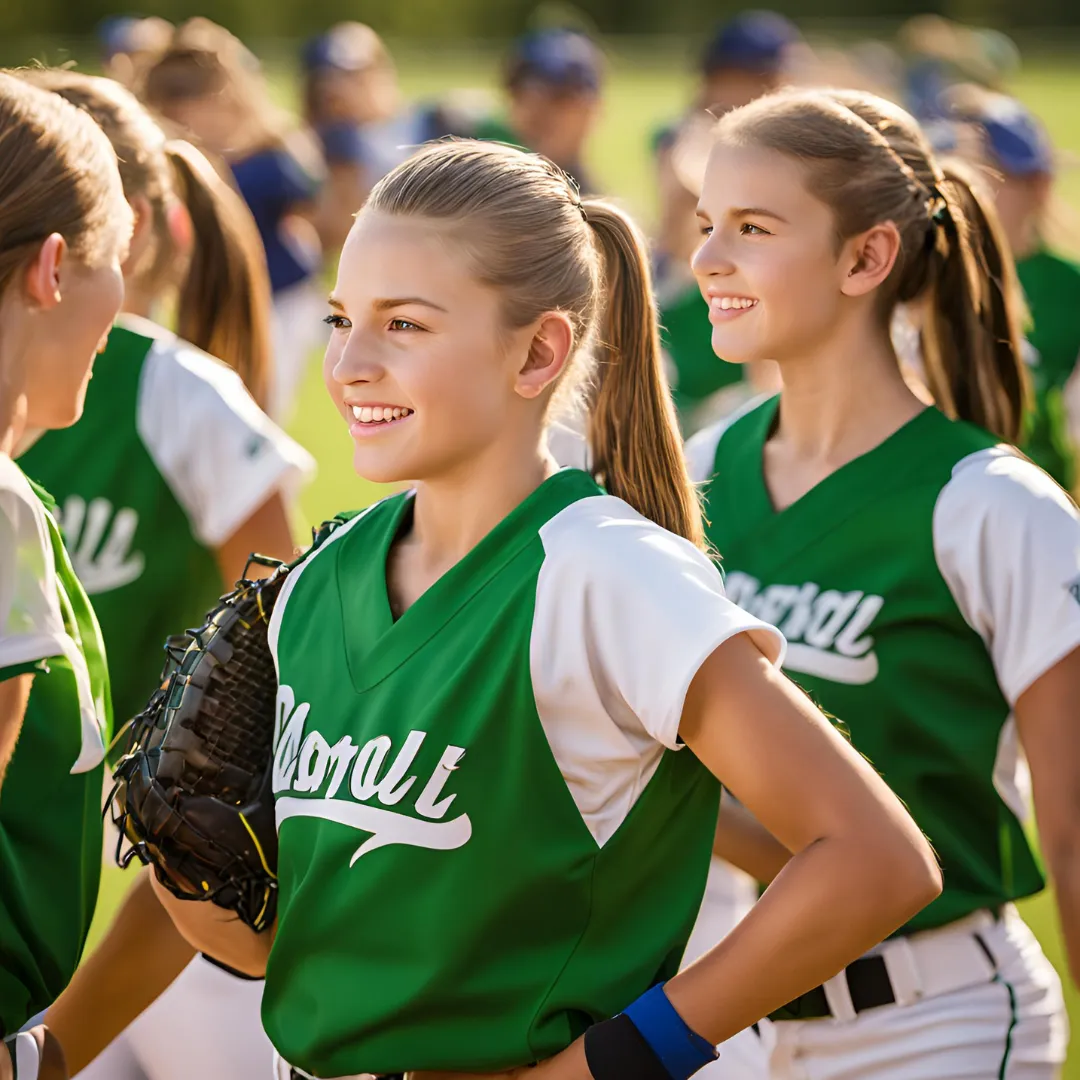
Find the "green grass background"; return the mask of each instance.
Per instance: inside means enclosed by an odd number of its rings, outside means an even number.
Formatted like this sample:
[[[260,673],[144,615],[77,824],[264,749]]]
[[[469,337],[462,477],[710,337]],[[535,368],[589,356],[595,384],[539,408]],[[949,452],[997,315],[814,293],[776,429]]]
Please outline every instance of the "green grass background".
[[[669,53],[662,58],[639,53],[614,53],[603,120],[592,143],[590,159],[601,182],[649,225],[654,209],[648,137],[653,128],[680,111],[691,85]],[[351,441],[323,391],[318,364],[313,361],[297,410],[291,433],[314,454],[319,464],[319,476],[300,498],[304,536],[309,525],[324,520],[340,510],[367,505],[378,490],[356,477],[351,468]],[[1072,59],[1027,60],[1013,88],[1045,121],[1058,147],[1080,159],[1080,65]],[[405,90],[414,97],[436,97],[450,87],[471,87],[493,91],[497,83],[497,58],[492,54],[437,53],[419,54],[396,50]],[[1038,935],[1050,959],[1067,980],[1060,934],[1052,896],[1049,892],[1021,905],[1023,914]],[[125,875],[109,865],[105,873],[91,944],[99,938],[127,885]],[[1080,169],[1066,165],[1059,180],[1059,190],[1074,210],[1080,210]],[[283,70],[274,87],[282,102],[290,103],[296,98],[293,82]],[[1066,995],[1074,1028],[1080,1031],[1080,993],[1067,984]],[[1065,1071],[1065,1080],[1080,1080],[1080,1043]]]

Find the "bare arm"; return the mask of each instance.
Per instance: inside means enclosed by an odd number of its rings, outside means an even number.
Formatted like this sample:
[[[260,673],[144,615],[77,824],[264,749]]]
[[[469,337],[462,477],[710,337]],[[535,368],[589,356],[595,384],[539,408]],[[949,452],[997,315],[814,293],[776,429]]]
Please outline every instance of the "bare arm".
[[[257,553],[288,561],[294,557],[296,549],[292,534],[285,502],[280,491],[276,491],[215,551],[216,559],[225,584],[229,587],[242,576],[250,554]],[[258,578],[270,573],[268,569],[254,565],[250,568],[252,576]]]
[[[65,990],[47,1011],[46,1022],[62,1045],[73,1076],[95,1059],[126,1027],[168,987],[196,953],[175,928],[170,917],[158,901],[150,884],[150,870],[143,870],[125,898],[101,944],[82,964]]]
[[[100,946],[81,965],[69,985],[48,1010],[46,1020],[64,1047],[70,1067],[76,1073],[86,1066],[173,981],[194,955],[194,950],[184,941],[157,900],[150,885],[148,870],[143,870],[125,898]]]
[[[0,682],[0,789],[2,786],[7,767],[12,758],[25,716],[33,679],[32,673],[27,673]]]
[[[749,874],[759,882],[767,885],[777,876],[791,858],[791,852],[766,830],[749,811],[725,792],[721,802],[713,849],[714,855]]]
[[[1076,649],[1036,680],[1018,699],[1014,710],[1021,742],[1030,766],[1041,848],[1053,882],[1073,980],[1080,983],[1080,727],[1077,710],[1080,699],[1080,649]]]
[[[690,688],[679,731],[684,741],[783,846],[795,853],[745,919],[720,944],[668,984],[670,999],[692,1028],[718,1044],[832,975],[889,935],[940,893],[941,875],[929,845],[897,799],[867,762],[841,737],[794,684],[771,666],[745,634],[720,646],[699,671]]]

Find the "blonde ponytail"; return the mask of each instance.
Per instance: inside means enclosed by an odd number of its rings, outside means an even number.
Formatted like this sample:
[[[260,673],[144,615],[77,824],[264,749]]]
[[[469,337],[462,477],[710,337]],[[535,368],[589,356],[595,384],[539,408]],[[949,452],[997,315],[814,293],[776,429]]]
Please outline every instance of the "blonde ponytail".
[[[638,228],[617,208],[602,201],[589,201],[583,208],[601,258],[606,303],[601,311],[597,335],[597,368],[588,431],[596,475],[609,493],[623,499],[647,518],[700,546],[704,544],[701,508],[688,474],[663,365],[646,243]]]

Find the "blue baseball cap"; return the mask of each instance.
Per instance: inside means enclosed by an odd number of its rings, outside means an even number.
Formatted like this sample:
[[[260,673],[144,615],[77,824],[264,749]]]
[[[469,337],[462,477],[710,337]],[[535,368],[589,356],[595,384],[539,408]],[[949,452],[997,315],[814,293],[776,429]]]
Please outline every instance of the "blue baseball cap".
[[[777,12],[762,10],[749,10],[738,14],[719,27],[705,49],[702,59],[702,68],[706,74],[729,68],[771,74],[778,72],[782,67],[787,49],[802,38],[800,32],[793,22]]]
[[[506,83],[512,88],[525,80],[532,79],[561,88],[594,92],[599,91],[602,80],[603,64],[601,52],[595,42],[585,34],[577,30],[557,28],[533,31],[522,36],[513,45],[507,65]]]
[[[1027,176],[1054,172],[1054,155],[1049,139],[1041,123],[1018,100],[999,94],[986,94],[978,102],[964,110],[962,118],[982,128],[988,153],[1005,174],[1016,176]]]
[[[356,22],[346,22],[339,24],[306,42],[301,55],[303,67],[309,73],[323,71],[357,72],[387,61],[386,49],[379,36],[370,26]]]
[[[101,51],[107,59],[121,53],[132,51],[135,43],[136,32],[142,20],[138,16],[108,16],[97,25],[96,34]]]

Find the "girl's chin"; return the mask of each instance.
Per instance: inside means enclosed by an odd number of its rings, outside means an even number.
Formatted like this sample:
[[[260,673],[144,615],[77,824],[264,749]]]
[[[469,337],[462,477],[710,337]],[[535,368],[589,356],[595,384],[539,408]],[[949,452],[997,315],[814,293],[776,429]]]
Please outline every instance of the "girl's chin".
[[[402,486],[411,483],[413,478],[405,468],[393,462],[375,460],[375,455],[358,450],[354,455],[353,463],[355,472],[359,478],[369,483],[384,486]]]
[[[763,358],[764,354],[759,355],[755,352],[747,349],[745,342],[734,342],[729,335],[713,333],[711,340],[712,348],[717,357],[724,362],[737,365],[743,365],[752,363]]]

